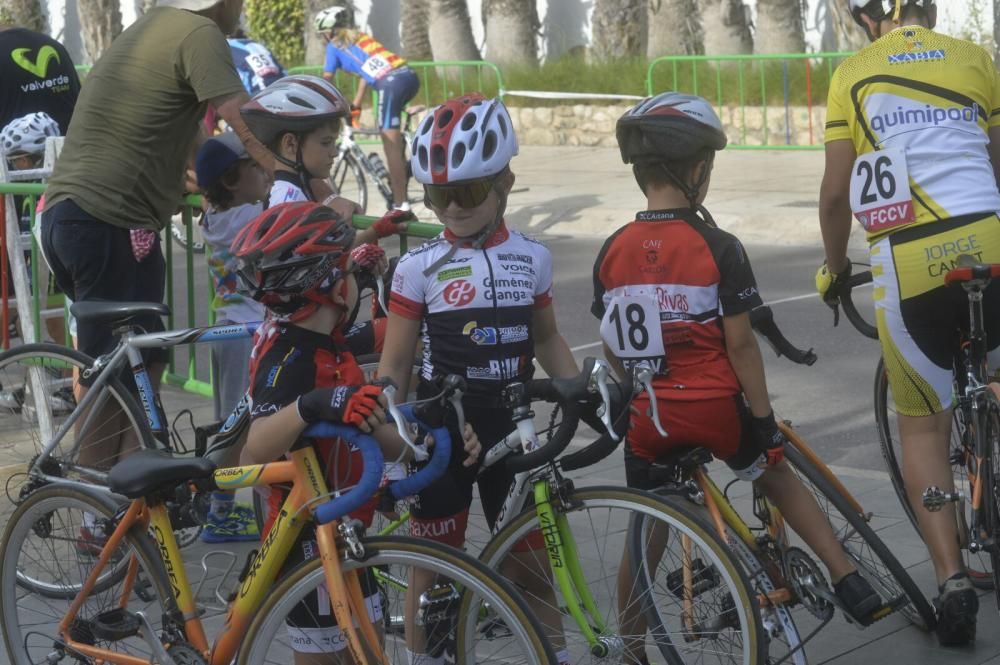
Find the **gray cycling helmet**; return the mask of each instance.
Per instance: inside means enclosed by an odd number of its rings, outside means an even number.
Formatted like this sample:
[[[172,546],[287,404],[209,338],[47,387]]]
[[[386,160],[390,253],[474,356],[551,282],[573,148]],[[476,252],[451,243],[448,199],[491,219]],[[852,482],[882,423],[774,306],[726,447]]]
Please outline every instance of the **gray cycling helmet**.
[[[866,14],[875,21],[883,21],[893,17],[897,8],[901,9],[907,6],[916,6],[926,11],[937,4],[935,0],[849,0],[851,13],[856,23],[865,27],[860,17],[862,13]]]
[[[674,92],[666,92],[642,101],[619,118],[616,125],[616,136],[623,161],[627,163],[678,162],[694,158],[708,149],[714,151],[722,150],[727,144],[727,138],[719,118],[706,100],[697,96]]]

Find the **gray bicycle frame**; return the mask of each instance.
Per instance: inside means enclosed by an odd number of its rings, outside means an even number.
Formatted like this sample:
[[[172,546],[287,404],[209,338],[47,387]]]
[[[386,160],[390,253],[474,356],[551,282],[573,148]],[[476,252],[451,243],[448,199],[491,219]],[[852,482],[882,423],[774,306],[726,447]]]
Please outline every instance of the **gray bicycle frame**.
[[[83,413],[88,415],[80,431],[86,431],[99,409],[90,407],[99,399],[107,399],[106,385],[123,366],[126,359],[133,370],[141,405],[147,417],[147,424],[152,432],[166,431],[166,423],[159,423],[160,415],[151,383],[140,350],[245,338],[251,335],[260,322],[246,324],[217,326],[138,334],[129,329],[122,331],[120,341],[113,351],[96,359],[92,365],[81,372],[82,378],[88,378],[96,372],[97,378],[54,436],[49,436],[55,426],[48,408],[38,408],[40,429],[44,440],[48,441],[30,469],[28,473],[52,481],[66,479],[42,473],[40,463],[48,458]],[[32,367],[28,370],[36,395],[43,396],[42,403],[47,405],[40,367]],[[81,475],[99,484],[107,484],[107,473],[84,467],[76,467]],[[79,438],[69,453],[71,457],[76,454],[81,443]],[[155,435],[154,440],[160,447],[166,448]]]

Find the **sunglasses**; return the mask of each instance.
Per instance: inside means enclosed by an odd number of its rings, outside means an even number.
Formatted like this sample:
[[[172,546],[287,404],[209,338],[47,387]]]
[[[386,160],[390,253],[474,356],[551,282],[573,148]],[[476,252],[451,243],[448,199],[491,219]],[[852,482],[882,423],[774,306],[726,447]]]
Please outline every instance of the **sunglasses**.
[[[424,185],[425,195],[425,204],[440,209],[444,209],[454,202],[460,207],[466,209],[475,208],[484,202],[493,188],[497,176],[490,176],[451,185],[436,185],[428,184]]]

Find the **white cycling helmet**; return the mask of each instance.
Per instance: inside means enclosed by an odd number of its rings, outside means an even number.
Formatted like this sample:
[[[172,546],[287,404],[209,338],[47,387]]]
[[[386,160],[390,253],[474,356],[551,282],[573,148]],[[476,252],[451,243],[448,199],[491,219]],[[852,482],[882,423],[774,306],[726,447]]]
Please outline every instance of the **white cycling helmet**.
[[[305,75],[286,76],[253,95],[249,101],[241,107],[240,112],[245,123],[258,140],[267,145],[283,133],[290,132],[297,134],[308,133],[330,120],[350,116],[350,104],[335,86],[320,77]]]
[[[348,27],[351,22],[351,12],[349,8],[342,6],[332,6],[318,12],[314,21],[315,29],[319,32],[327,32],[334,29]]]
[[[5,154],[9,157],[25,155],[39,155],[44,153],[46,137],[60,137],[60,129],[57,122],[44,112],[36,112],[11,121],[0,133],[0,144]]]
[[[616,123],[616,137],[624,163],[663,162],[683,161],[695,157],[706,149],[717,151],[726,147],[727,138],[719,118],[710,104],[702,97],[676,92],[666,92],[647,98],[628,110]]]
[[[413,140],[411,154],[411,165],[414,178],[422,184],[441,185],[487,177],[500,173],[518,153],[518,144],[508,111],[499,99],[486,99],[478,92],[454,98],[433,109],[421,123]]]
[[[864,26],[859,16],[863,13],[878,21],[889,19],[895,14],[897,7],[901,9],[909,5],[913,5],[925,10],[935,5],[935,0],[849,0],[851,13],[854,19],[858,24]]]

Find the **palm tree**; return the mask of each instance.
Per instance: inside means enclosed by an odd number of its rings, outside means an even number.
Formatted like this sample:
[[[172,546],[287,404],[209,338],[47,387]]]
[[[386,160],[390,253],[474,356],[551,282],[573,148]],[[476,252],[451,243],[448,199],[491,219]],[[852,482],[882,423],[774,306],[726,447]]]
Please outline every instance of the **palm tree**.
[[[848,3],[837,0],[826,0],[826,18],[830,26],[833,37],[832,50],[843,51],[857,51],[869,42],[863,29],[856,24],[850,12]]]
[[[402,0],[401,7],[400,23],[402,54],[407,58],[413,60],[432,60],[432,50],[428,32],[429,12],[429,0]]]
[[[753,41],[750,30],[750,19],[749,8],[740,0],[705,0],[702,4],[702,25],[704,32],[704,52],[708,55],[748,54],[753,51]]]
[[[429,0],[430,7],[428,31],[430,39],[432,52],[434,60],[480,60],[481,56],[474,39],[466,0]]]
[[[122,20],[119,0],[78,0],[77,8],[80,19],[84,43],[90,63],[96,62],[122,29]]]
[[[6,0],[4,3],[4,9],[8,11],[13,20],[13,24],[17,26],[44,33],[48,32],[48,24],[46,15],[40,0]]]
[[[802,53],[805,49],[803,11],[803,0],[758,0],[756,29],[754,39],[755,50],[759,53]]]
[[[482,8],[484,25],[486,36],[486,50],[488,59],[502,67],[512,65],[538,65],[537,40],[540,27],[535,0],[484,0]]]
[[[648,22],[648,34],[647,57],[654,58],[665,55],[693,55],[703,52],[701,20],[696,0],[650,0]]]
[[[591,55],[598,60],[606,60],[638,56],[645,53],[646,40],[647,8],[646,0],[595,0],[592,22],[592,40]]]
[[[997,66],[1000,67],[1000,0],[993,0],[993,13],[994,19],[993,26],[994,48],[994,60]]]
[[[321,65],[325,62],[326,39],[314,29],[314,19],[318,12],[334,4],[350,8],[353,14],[354,8],[351,0],[302,0],[302,6],[304,17],[304,26],[303,37],[305,48],[305,65]]]

